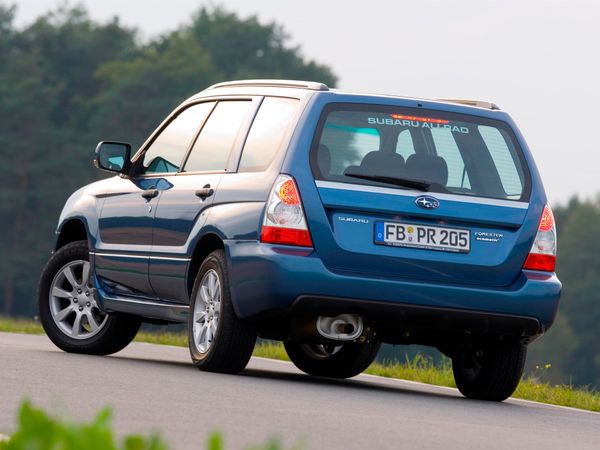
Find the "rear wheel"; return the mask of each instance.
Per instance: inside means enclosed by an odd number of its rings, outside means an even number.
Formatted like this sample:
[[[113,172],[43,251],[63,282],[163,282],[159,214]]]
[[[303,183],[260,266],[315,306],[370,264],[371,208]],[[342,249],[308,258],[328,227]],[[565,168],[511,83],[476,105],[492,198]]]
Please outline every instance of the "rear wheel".
[[[306,344],[295,341],[289,341],[284,343],[286,351],[291,360],[297,368],[310,375],[337,378],[349,378],[357,375],[363,372],[374,360],[380,348],[380,343],[372,344],[344,343],[339,345],[331,344]]]
[[[466,398],[494,401],[502,401],[511,396],[517,387],[523,373],[527,350],[526,346],[517,342],[499,341],[478,350],[470,351],[453,357],[452,362],[454,377],[459,390]]]
[[[192,293],[192,298],[188,323],[188,337],[190,352],[193,362],[200,370],[225,373],[238,373],[245,368],[251,356],[257,336],[256,328],[251,324],[238,319],[233,308],[228,283],[228,276],[225,255],[221,249],[211,253],[203,262],[198,273]]]
[[[119,314],[107,314],[100,310],[94,294],[90,273],[89,254],[87,241],[77,241],[66,245],[53,254],[43,270],[38,287],[38,303],[40,319],[46,333],[56,346],[67,352],[103,355],[118,352],[128,345],[138,332],[141,322],[141,318]]]

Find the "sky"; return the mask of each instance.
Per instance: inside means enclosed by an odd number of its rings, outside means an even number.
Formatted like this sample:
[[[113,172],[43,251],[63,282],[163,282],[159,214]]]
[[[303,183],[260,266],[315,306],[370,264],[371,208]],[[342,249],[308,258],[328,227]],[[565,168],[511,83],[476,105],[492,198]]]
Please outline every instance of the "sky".
[[[305,57],[331,66],[339,79],[337,87],[349,90],[429,98],[466,98],[493,101],[514,118],[533,153],[551,204],[564,203],[571,197],[594,198],[600,191],[600,0],[594,0],[319,0],[287,1],[283,0],[233,0],[211,1],[171,0],[84,0],[70,4],[83,4],[93,19],[106,21],[117,15],[122,23],[139,29],[141,38],[147,40],[187,23],[200,7],[219,5],[244,17],[255,14],[263,23],[278,22],[290,36],[289,44],[300,46]],[[42,14],[62,3],[58,0],[8,0],[18,6],[16,25],[25,26]]]

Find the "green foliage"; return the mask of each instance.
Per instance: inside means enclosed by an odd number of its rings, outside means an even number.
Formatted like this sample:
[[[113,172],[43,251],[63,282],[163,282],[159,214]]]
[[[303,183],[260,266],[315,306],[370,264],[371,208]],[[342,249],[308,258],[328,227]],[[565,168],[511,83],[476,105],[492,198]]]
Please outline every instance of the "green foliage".
[[[89,423],[69,423],[52,417],[42,410],[33,407],[29,401],[24,401],[21,406],[18,417],[18,430],[6,441],[0,441],[0,450],[149,450],[168,450],[168,447],[159,436],[155,434],[148,437],[137,435],[128,435],[124,437],[121,444],[116,441],[111,427],[111,411],[107,408],[98,413],[95,419]],[[221,434],[217,432],[213,432],[208,436],[205,449],[210,450],[225,450],[225,442]],[[248,447],[248,450],[282,450],[283,446],[278,439],[270,439],[265,445]]]
[[[144,437],[137,435],[126,436],[121,445],[116,444],[111,427],[111,415],[110,410],[106,409],[100,412],[92,422],[80,424],[63,422],[55,419],[46,414],[43,410],[35,408],[26,400],[20,408],[18,423],[18,430],[5,442],[0,442],[0,450],[45,450],[49,449],[66,450],[167,450],[166,446],[158,436]]]
[[[218,8],[213,10],[203,9],[198,13],[188,30],[212,56],[216,66],[224,79],[263,78],[294,78],[321,81],[331,86],[335,86],[336,78],[328,67],[304,60],[298,48],[290,48],[286,46],[287,35],[281,27],[274,23],[266,25],[260,23],[256,17],[241,19],[236,15]]]

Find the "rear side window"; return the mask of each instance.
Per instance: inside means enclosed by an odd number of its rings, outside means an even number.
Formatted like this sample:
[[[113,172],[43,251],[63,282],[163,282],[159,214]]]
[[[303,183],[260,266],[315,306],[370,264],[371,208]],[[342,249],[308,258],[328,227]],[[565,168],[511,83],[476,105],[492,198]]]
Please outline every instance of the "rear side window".
[[[503,130],[488,126],[479,126],[479,131],[489,150],[498,172],[503,186],[509,197],[516,197],[523,188],[521,177],[514,160],[516,151],[511,146],[511,140],[503,135]]]
[[[311,152],[311,165],[316,179],[358,184],[375,185],[405,189],[416,181],[430,192],[440,192],[514,200],[527,200],[529,196],[529,176],[521,150],[511,128],[505,122],[476,116],[431,110],[371,105],[333,105],[326,108],[322,115]]]
[[[254,120],[245,144],[242,156],[240,161],[239,172],[263,171],[267,169],[277,153],[280,147],[286,132],[297,108],[299,101],[295,99],[284,98],[267,97],[263,101],[257,114]]]
[[[218,103],[202,129],[192,149],[183,170],[187,172],[206,171],[221,171],[225,170],[229,156],[241,126],[245,119],[251,105],[251,101],[223,101]]]
[[[194,136],[214,105],[214,102],[193,105],[179,113],[159,134],[148,148],[144,154],[143,161],[143,172],[147,174],[160,173],[169,173],[178,171],[183,158]]]

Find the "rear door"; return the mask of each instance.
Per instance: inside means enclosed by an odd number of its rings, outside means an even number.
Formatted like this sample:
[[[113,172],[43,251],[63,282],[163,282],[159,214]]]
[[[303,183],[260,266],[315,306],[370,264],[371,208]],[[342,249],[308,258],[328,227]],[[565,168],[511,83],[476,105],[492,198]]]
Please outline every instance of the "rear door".
[[[234,149],[241,146],[255,102],[250,98],[205,103],[197,107],[203,110],[202,125],[193,142],[185,162],[179,172],[165,177],[166,184],[160,195],[154,222],[152,253],[149,264],[150,281],[157,296],[162,299],[185,303],[189,302],[186,279],[187,268],[189,260],[188,250],[191,240],[206,221],[210,207],[213,203],[222,177],[228,167],[231,153]]]
[[[329,227],[310,226],[315,248],[326,266],[333,270],[353,272],[378,276],[463,284],[502,286],[510,284],[519,274],[536,230],[524,226],[531,188],[530,176],[513,130],[504,122],[468,115],[429,110],[365,105],[356,106],[339,104],[325,108],[311,152],[311,165]],[[312,211],[306,211],[310,225]]]

